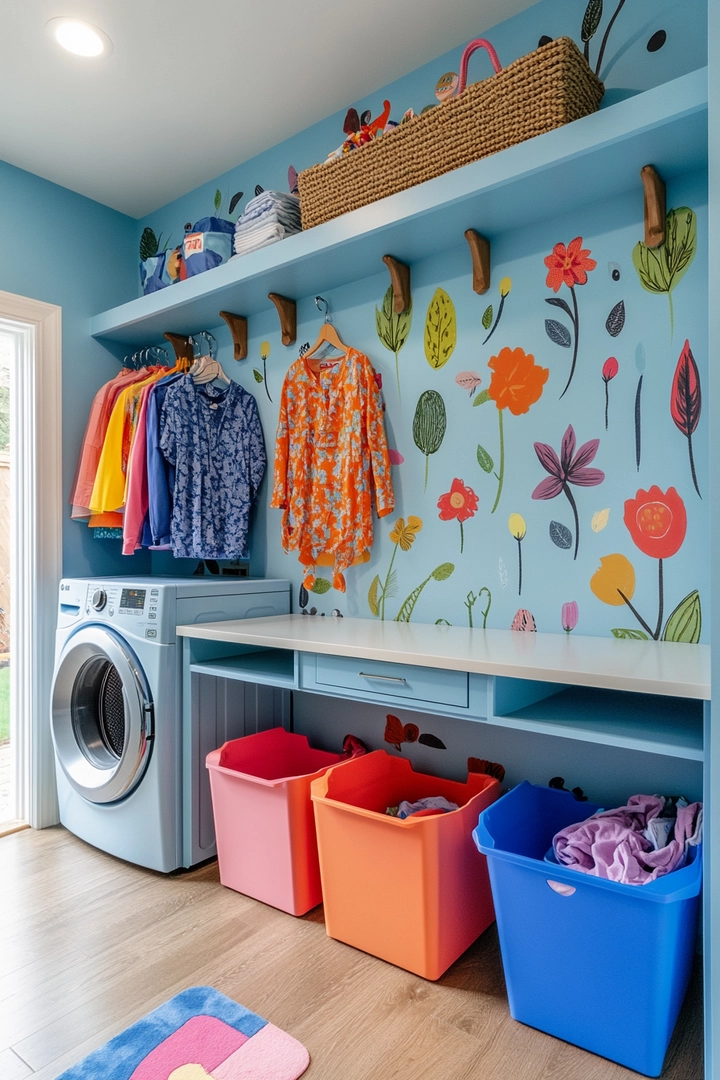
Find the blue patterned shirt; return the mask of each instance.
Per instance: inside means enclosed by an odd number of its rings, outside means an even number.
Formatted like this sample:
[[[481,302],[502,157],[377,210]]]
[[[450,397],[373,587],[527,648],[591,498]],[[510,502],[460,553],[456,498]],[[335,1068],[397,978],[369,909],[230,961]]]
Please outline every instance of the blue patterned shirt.
[[[168,387],[162,409],[160,446],[168,462],[175,467],[171,537],[173,554],[177,557],[228,559],[248,557],[247,537],[250,509],[265,471],[266,459],[262,429],[254,397],[236,383],[220,390],[212,385],[196,385],[188,374]]]

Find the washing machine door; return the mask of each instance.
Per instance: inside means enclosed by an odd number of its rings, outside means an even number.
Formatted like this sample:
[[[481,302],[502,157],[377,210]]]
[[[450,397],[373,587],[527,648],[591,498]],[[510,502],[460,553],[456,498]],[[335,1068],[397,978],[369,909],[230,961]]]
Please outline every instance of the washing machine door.
[[[111,629],[97,625],[87,625],[69,638],[56,664],[51,697],[51,719],[53,740],[58,761],[72,787],[85,799],[94,803],[110,803],[126,797],[141,780],[150,759],[153,736],[153,704],[147,680],[138,659],[127,643]]]

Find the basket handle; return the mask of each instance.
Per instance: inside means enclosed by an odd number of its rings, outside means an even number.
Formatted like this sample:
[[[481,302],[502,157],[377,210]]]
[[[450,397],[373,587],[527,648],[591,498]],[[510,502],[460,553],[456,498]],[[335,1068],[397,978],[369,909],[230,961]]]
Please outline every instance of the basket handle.
[[[501,72],[502,68],[496,51],[490,42],[486,39],[482,38],[478,38],[469,43],[462,54],[458,90],[458,96],[463,93],[466,87],[468,63],[470,57],[475,50],[481,47],[486,49],[494,69],[495,73]]]

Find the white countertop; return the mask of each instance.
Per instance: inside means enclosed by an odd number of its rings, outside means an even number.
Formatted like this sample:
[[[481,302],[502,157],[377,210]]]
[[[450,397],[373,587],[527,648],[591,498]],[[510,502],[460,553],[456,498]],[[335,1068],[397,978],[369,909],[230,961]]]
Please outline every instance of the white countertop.
[[[706,700],[710,700],[710,646],[496,630],[484,630],[440,625],[385,622],[367,619],[288,615],[265,618],[177,626],[179,636],[281,649],[327,654],[535,680]]]

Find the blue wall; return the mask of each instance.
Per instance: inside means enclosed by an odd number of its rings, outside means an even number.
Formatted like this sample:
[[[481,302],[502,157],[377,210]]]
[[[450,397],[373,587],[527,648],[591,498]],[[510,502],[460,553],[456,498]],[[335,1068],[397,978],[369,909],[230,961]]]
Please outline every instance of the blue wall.
[[[702,413],[692,441],[700,497],[693,486],[687,441],[673,422],[670,405],[674,375],[686,338],[697,363],[703,392],[707,384],[707,195],[705,175],[687,175],[668,186],[668,207],[690,206],[697,218],[697,246],[694,260],[673,293],[674,325],[671,332],[669,298],[646,292],[632,263],[632,250],[642,235],[642,197],[639,191],[504,234],[493,245],[493,290],[482,299],[471,291],[467,250],[460,246],[412,266],[413,316],[411,333],[399,357],[401,396],[396,385],[395,360],[377,338],[375,316],[389,282],[383,273],[326,294],[343,341],[368,354],[383,379],[389,443],[405,460],[393,468],[397,512],[377,524],[371,562],[347,572],[348,591],[313,594],[308,602],[321,612],[373,617],[373,598],[384,585],[395,547],[390,534],[397,519],[413,516],[423,521],[409,552],[397,551],[394,582],[386,597],[385,618],[395,618],[407,596],[427,579],[411,617],[419,621],[482,625],[489,592],[493,598],[486,626],[509,629],[520,608],[530,612],[539,631],[560,632],[562,604],[574,601],[579,605],[578,634],[654,631],[658,618],[658,560],[640,551],[624,521],[624,503],[652,487],[675,488],[687,512],[687,534],[678,552],[663,560],[663,627],[674,607],[697,590],[701,606],[708,600],[707,415]],[[654,5],[627,5],[619,16],[603,63],[607,104],[705,64],[705,3]],[[255,183],[284,188],[288,163],[299,169],[319,159],[340,140],[341,112],[142,221],[166,232],[209,211],[216,185],[229,194],[241,186],[251,194]],[[224,368],[257,396],[271,459],[281,384],[298,345],[317,336],[319,318],[310,297],[298,303],[298,342],[294,349],[282,348],[274,310],[250,319],[249,361],[238,366],[232,358],[227,330],[218,331]],[[473,408],[473,397],[455,381],[460,372],[475,372],[481,380],[475,393],[489,387],[493,371],[487,366],[503,347],[520,348],[549,373],[540,397],[523,416],[504,412],[505,473],[502,497],[494,511],[499,459],[498,411],[492,401]],[[596,265],[576,291],[582,336],[575,379],[563,397],[573,351],[554,342],[545,328],[547,318],[570,326],[565,311],[546,300],[572,301],[566,284],[556,294],[547,286],[545,258],[559,241],[566,245],[579,235]],[[551,500],[533,499],[534,490],[546,476],[532,444],[548,443],[557,453],[568,424],[574,427],[578,445],[600,439],[593,467],[605,473],[601,485],[572,487],[579,515],[579,545],[572,507],[564,493]],[[533,48],[542,34],[578,36],[582,8],[559,0],[545,0],[489,33],[505,63]],[[265,481],[252,538],[252,571],[302,581],[296,555],[282,554],[279,512],[268,508],[270,484]],[[425,314],[438,287],[451,296],[456,312],[457,345],[446,367],[433,371],[423,353]],[[459,49],[356,105],[378,111],[384,95],[398,105],[396,114],[430,101],[438,76],[458,65]],[[435,389],[445,402],[449,427],[440,449],[429,460],[429,480],[425,490],[425,458],[413,441],[413,416],[421,392]],[[441,521],[437,501],[460,479],[479,499],[477,510],[463,525],[463,551],[458,521]],[[607,555],[606,570],[636,577],[624,590],[636,610],[603,602],[601,580],[591,581]],[[482,316],[490,303],[497,315],[502,278],[511,282],[501,321],[488,344]],[[510,514],[521,514],[528,533],[522,541],[523,583],[520,594],[518,545],[509,528]],[[608,385],[609,413],[606,431],[603,365],[612,356],[619,371]],[[261,341],[270,342],[267,385],[257,381]],[[615,337],[605,327],[609,314],[622,301],[624,324]],[[641,373],[640,415],[641,459],[637,465],[635,411]],[[667,43],[657,52],[648,51],[646,44],[658,29],[667,31]],[[591,47],[591,61],[614,4],[606,6],[605,21]],[[448,577],[427,577],[445,562],[453,567]],[[167,572],[173,561],[155,556],[153,568]],[[317,570],[328,585],[333,572]]]
[[[63,572],[67,575],[116,572],[123,567],[117,543],[96,542],[86,527],[70,520],[67,502],[92,397],[100,384],[118,372],[118,359],[89,336],[89,318],[98,311],[132,298],[136,290],[136,221],[103,205],[0,161],[0,233],[4,241],[0,269],[0,289],[61,306],[63,331],[63,500],[66,506],[63,527]],[[136,562],[135,570],[140,573],[150,561],[144,553]]]

